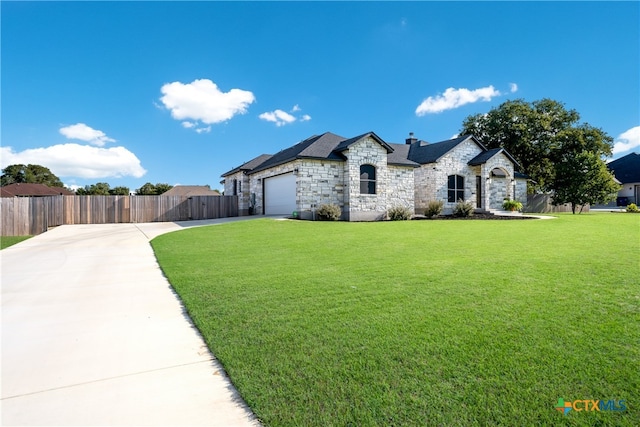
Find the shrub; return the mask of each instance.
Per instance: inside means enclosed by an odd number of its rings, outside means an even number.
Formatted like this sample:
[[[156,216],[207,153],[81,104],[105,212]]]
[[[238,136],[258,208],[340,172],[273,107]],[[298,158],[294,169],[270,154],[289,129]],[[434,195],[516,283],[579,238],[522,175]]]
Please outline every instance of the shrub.
[[[410,220],[412,216],[412,213],[410,209],[402,206],[394,207],[388,210],[388,215],[389,219],[393,221],[402,220]]]
[[[432,217],[440,215],[442,212],[444,204],[444,202],[440,200],[436,201],[437,200],[432,200],[431,202],[430,200],[424,213],[427,218],[432,218]]]
[[[523,207],[522,203],[516,200],[505,199],[503,203],[503,209],[511,211],[521,211]]]
[[[626,212],[633,213],[640,213],[640,209],[636,204],[632,203],[626,207]]]
[[[457,204],[455,206],[453,210],[453,215],[457,217],[468,217],[473,215],[474,208],[472,203],[468,202],[464,202],[463,200],[459,200]]]
[[[322,204],[316,212],[319,220],[326,221],[336,221],[340,219],[341,215],[341,210],[339,206],[334,204]]]

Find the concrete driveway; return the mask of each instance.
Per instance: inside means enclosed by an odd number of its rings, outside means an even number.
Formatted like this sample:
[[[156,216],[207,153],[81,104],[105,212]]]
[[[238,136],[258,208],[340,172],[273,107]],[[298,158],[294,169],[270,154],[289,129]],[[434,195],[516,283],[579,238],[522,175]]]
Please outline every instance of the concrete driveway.
[[[154,236],[186,227],[227,222],[239,219],[226,219],[177,223],[82,225],[61,226],[0,252],[2,309],[1,352],[2,425],[99,425],[250,426],[259,424],[237,393],[185,313],[182,305],[159,268],[149,242]]]

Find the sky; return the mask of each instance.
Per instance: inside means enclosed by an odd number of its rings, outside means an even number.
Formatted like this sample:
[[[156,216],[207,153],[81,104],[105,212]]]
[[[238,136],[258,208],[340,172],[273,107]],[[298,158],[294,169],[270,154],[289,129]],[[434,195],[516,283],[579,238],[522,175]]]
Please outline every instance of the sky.
[[[581,121],[602,129],[615,140],[613,159],[640,150],[640,2],[86,2],[1,2],[1,128],[0,167],[18,163],[45,165],[71,189],[102,182],[135,190],[147,182],[206,186],[221,189],[221,174],[261,154],[273,154],[313,135],[329,132],[348,138],[372,131],[388,142],[403,143],[411,131],[419,139],[436,142],[458,135],[466,116],[485,113],[507,101],[521,99],[530,102],[549,97],[580,113]]]

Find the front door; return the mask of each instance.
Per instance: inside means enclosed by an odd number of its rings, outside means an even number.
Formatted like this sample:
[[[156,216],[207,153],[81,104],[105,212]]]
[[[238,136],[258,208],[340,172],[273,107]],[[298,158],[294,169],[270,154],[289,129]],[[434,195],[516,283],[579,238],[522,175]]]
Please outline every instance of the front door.
[[[479,209],[483,208],[482,207],[482,191],[481,178],[480,176],[476,176],[476,207]]]

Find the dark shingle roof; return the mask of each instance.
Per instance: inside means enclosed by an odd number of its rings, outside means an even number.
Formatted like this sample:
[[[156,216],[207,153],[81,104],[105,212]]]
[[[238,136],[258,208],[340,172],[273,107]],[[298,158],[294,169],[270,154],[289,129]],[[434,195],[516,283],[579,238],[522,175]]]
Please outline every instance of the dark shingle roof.
[[[335,149],[335,151],[340,152],[347,150],[351,145],[357,142],[366,137],[371,137],[375,140],[386,149],[388,153],[393,152],[393,148],[387,143],[379,137],[373,132],[367,132],[367,133],[342,141]]]
[[[272,157],[271,155],[267,154],[263,154],[221,175],[223,177],[234,174],[234,173],[245,170],[246,171],[250,171]]]
[[[313,136],[291,147],[285,149],[275,154],[250,172],[253,173],[289,162],[296,159],[305,158],[309,158],[333,160],[345,160],[333,150],[346,138],[327,132],[318,136]]]
[[[622,184],[636,182],[640,182],[640,154],[636,153],[631,153],[616,160],[609,162],[607,166],[614,174],[617,180],[621,182]]]
[[[0,188],[0,193],[1,197],[28,196],[46,196],[69,195],[75,195],[73,192],[61,187],[49,187],[43,184],[33,183],[16,183],[7,185]]]
[[[393,152],[388,153],[387,159],[387,163],[390,165],[408,166],[419,167],[420,165],[413,161],[408,158],[411,145],[405,144],[398,144],[390,143],[389,146],[393,147]]]
[[[519,166],[518,162],[503,148],[499,147],[497,148],[490,149],[481,153],[472,159],[468,163],[469,165],[474,166],[486,163],[490,159],[496,155],[502,153],[517,167]]]
[[[411,148],[409,151],[409,159],[420,164],[434,163],[441,157],[461,143],[470,138],[483,149],[485,148],[470,135],[466,135],[460,137],[431,144],[423,141],[421,141],[411,144]]]

